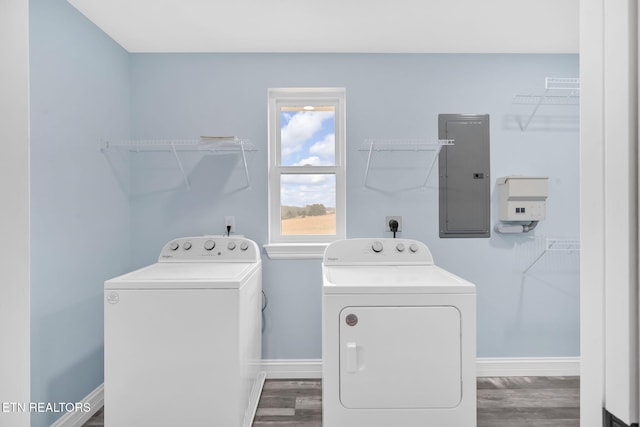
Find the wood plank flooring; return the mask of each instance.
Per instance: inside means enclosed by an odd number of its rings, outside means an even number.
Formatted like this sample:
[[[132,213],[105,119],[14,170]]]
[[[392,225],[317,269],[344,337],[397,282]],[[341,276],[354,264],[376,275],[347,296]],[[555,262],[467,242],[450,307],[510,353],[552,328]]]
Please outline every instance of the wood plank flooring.
[[[269,380],[265,382],[253,425],[255,427],[279,426],[322,427],[322,404],[321,400],[322,394],[321,380]]]
[[[497,378],[477,378],[478,427],[579,427],[579,377],[501,377]],[[321,380],[266,380],[253,426],[258,427],[277,426],[322,427]],[[84,427],[104,427],[102,409],[94,417],[85,423]]]
[[[580,388],[579,377],[503,377],[501,378],[478,378],[477,399],[478,415],[477,427],[552,427],[579,427],[579,394]]]

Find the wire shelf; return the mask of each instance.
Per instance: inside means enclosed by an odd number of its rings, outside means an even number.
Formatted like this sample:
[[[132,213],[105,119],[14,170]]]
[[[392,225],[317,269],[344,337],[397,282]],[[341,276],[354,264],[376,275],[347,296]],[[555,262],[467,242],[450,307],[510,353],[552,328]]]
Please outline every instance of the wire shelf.
[[[545,89],[554,89],[569,90],[580,91],[580,78],[569,78],[549,77],[545,77]]]
[[[442,146],[450,145],[454,145],[454,140],[429,140],[416,138],[414,139],[366,139],[360,147],[360,151],[432,151],[437,150],[439,151]]]
[[[230,137],[202,137],[199,139],[179,139],[155,140],[151,139],[147,140],[130,140],[102,141],[101,147],[104,151],[110,148],[121,148],[126,149],[130,152],[156,152],[171,151],[175,150],[180,151],[206,151],[210,152],[223,151],[255,151],[255,147],[249,140],[232,136]]]
[[[523,275],[526,275],[547,253],[556,252],[561,252],[568,253],[580,251],[580,240],[575,238],[544,238],[544,243],[542,251],[528,267],[523,271]]]
[[[549,89],[549,90],[516,94],[513,99],[513,104],[524,105],[578,105],[580,96],[579,91],[571,90],[565,90]]]
[[[513,100],[513,104],[524,105],[533,105],[534,107],[528,118],[524,123],[520,123],[520,127],[521,131],[525,131],[528,127],[540,106],[546,105],[557,106],[565,106],[578,105],[580,96],[580,78],[575,78],[546,77],[544,89],[533,90],[519,93],[514,96]]]
[[[365,171],[363,182],[363,188],[378,190],[378,189],[368,184],[372,156],[373,152],[408,151],[412,152],[421,151],[432,152],[431,159],[425,166],[427,172],[423,182],[420,188],[425,188],[429,177],[434,166],[438,158],[441,148],[445,146],[453,146],[455,141],[451,139],[429,140],[421,138],[411,138],[407,139],[366,139],[361,146],[359,150],[368,152],[368,156]]]
[[[183,177],[187,189],[190,189],[190,183],[178,153],[181,152],[199,152],[207,154],[236,152],[242,155],[244,166],[244,170],[248,185],[250,187],[249,175],[246,154],[247,151],[256,151],[255,146],[247,139],[243,139],[236,136],[202,136],[197,139],[164,139],[154,140],[155,139],[117,140],[113,141],[105,140],[100,142],[100,149],[104,154],[110,149],[123,149],[130,153],[168,152],[173,154]]]

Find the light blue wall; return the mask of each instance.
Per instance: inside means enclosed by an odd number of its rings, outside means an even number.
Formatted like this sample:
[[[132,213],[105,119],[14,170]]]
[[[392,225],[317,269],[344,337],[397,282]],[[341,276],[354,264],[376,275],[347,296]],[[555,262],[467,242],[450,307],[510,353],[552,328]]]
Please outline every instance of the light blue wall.
[[[549,253],[524,277],[522,273],[542,251],[545,236],[578,238],[578,107],[542,107],[526,133],[520,132],[515,118],[525,119],[531,109],[510,102],[517,91],[543,87],[545,76],[578,76],[577,55],[383,55],[323,54],[128,54],[63,0],[31,0],[31,219],[32,402],[77,401],[103,381],[102,281],[133,268],[154,262],[163,243],[175,237],[223,232],[224,216],[235,215],[238,231],[262,244],[267,242],[267,89],[271,87],[334,86],[347,88],[348,237],[383,236],[384,215],[403,215],[403,236],[427,242],[438,264],[478,284],[478,355],[482,357],[540,356],[578,356],[578,269],[576,253]],[[437,173],[433,171],[425,189],[410,189],[422,179],[414,157],[389,153],[375,159],[372,181],[386,191],[362,189],[366,154],[358,149],[366,138],[436,137],[438,113],[490,113],[492,182],[504,174],[549,175],[548,218],[532,233],[538,237],[495,235],[488,239],[439,239]],[[321,291],[320,260],[273,261],[264,256],[264,288],[269,298],[263,353],[264,358],[319,358],[321,353]],[[126,159],[110,151],[106,156],[98,150],[98,138],[179,138],[229,134],[249,138],[258,149],[247,158],[252,186],[247,186],[239,156],[182,156],[192,187],[187,191],[174,159],[167,154],[139,154]],[[35,415],[33,426],[48,425],[59,414]],[[492,191],[492,221],[496,222],[497,194]]]
[[[126,271],[129,266],[129,206],[127,197],[109,163],[99,151],[99,137],[127,137],[129,133],[129,55],[64,0],[31,0],[30,5],[30,50],[31,214],[31,402],[77,402],[103,382],[103,325],[102,292],[104,280]],[[32,426],[47,426],[58,417],[59,413],[33,414]]]
[[[526,133],[521,132],[516,119],[526,120],[533,107],[512,105],[513,96],[519,91],[544,87],[544,77],[578,77],[578,55],[479,55],[269,54],[133,54],[131,82],[132,136],[138,138],[182,138],[203,135],[237,135],[251,140],[259,150],[248,157],[252,186],[246,189],[239,156],[183,157],[193,187],[187,192],[172,155],[139,154],[132,158],[130,190],[132,261],[137,267],[154,262],[163,243],[178,236],[222,233],[225,215],[235,215],[238,232],[263,244],[267,242],[267,88],[278,87],[333,86],[347,89],[347,237],[386,236],[382,229],[385,215],[403,215],[403,237],[426,241],[438,264],[477,284],[478,300],[478,355],[484,357],[549,356],[577,356],[579,352],[579,298],[577,253],[547,253],[524,277],[522,273],[544,250],[544,237],[577,238],[579,232],[578,107],[541,107]],[[387,153],[375,159],[371,180],[386,191],[362,189],[366,154],[358,149],[366,138],[437,138],[438,113],[490,113],[491,120],[492,225],[497,221],[497,195],[494,178],[512,174],[549,176],[548,218],[529,236],[492,235],[490,239],[439,239],[438,234],[438,173],[432,173],[425,189],[412,189],[422,178],[412,155]],[[264,288],[269,298],[263,349],[264,358],[319,358],[321,354],[321,283],[320,260],[269,260],[264,253]]]

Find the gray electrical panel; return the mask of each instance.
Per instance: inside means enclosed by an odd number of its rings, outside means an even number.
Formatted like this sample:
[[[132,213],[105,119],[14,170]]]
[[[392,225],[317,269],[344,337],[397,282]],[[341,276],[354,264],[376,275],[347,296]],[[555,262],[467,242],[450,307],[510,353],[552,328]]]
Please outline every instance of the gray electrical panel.
[[[442,147],[439,157],[439,216],[440,238],[470,237],[490,237],[490,142],[489,115],[455,114],[440,114],[438,117],[439,139],[454,139],[454,145]]]

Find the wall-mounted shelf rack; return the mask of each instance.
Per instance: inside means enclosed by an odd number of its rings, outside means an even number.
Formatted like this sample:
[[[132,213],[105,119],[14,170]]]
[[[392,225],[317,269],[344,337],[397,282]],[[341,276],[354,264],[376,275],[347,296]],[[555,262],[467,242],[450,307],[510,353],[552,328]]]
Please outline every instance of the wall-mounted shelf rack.
[[[523,271],[523,275],[526,275],[547,253],[560,252],[568,253],[573,252],[580,252],[580,240],[572,238],[544,238],[544,247],[542,251],[534,261]]]
[[[525,123],[519,123],[521,131],[525,131],[528,127],[540,106],[545,105],[566,106],[579,104],[580,90],[580,78],[569,78],[545,77],[545,89],[541,89],[518,93],[514,97],[513,104],[526,105],[533,105],[534,107],[529,117]]]
[[[367,163],[365,170],[363,188],[372,188],[367,184],[370,170],[372,154],[375,152],[394,151],[404,151],[411,152],[422,151],[431,152],[432,156],[427,167],[427,174],[421,187],[425,187],[428,179],[438,157],[440,151],[443,146],[454,145],[454,140],[430,140],[416,138],[412,139],[366,139],[361,146],[359,151],[368,151]]]
[[[175,158],[186,185],[187,189],[190,189],[190,183],[186,174],[178,152],[200,152],[204,154],[227,153],[231,153],[236,152],[242,155],[244,170],[248,185],[250,187],[249,175],[246,157],[246,152],[251,151],[256,151],[255,146],[247,139],[238,138],[237,136],[202,136],[196,139],[154,140],[123,140],[113,141],[105,140],[100,142],[101,150],[103,153],[110,149],[120,149],[125,150],[131,153],[160,152],[171,152]]]

